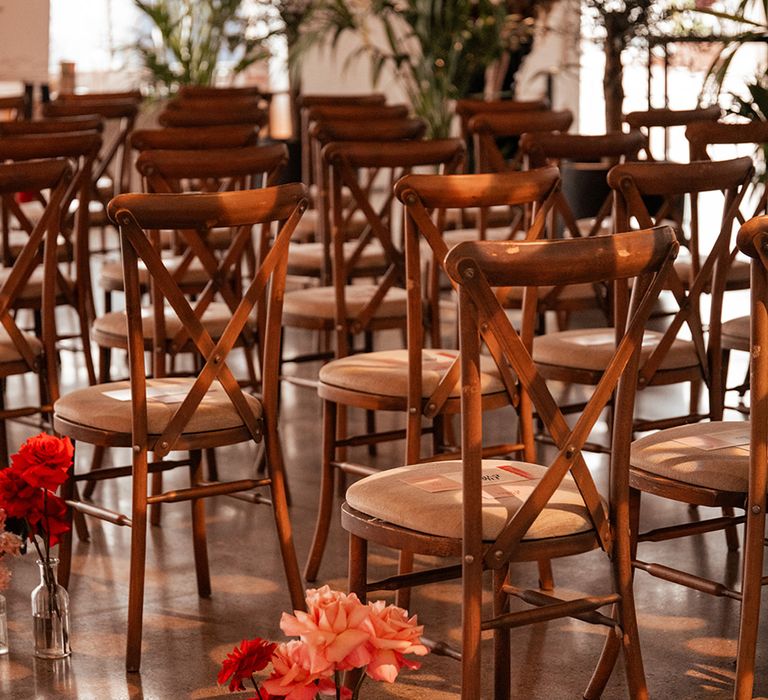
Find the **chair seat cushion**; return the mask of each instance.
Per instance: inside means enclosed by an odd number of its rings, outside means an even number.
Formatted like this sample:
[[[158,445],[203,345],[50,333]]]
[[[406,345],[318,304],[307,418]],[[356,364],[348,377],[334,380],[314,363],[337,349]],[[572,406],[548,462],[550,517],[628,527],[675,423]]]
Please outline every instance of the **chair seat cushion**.
[[[0,326],[0,363],[13,362],[23,359],[16,346],[11,339],[4,327]],[[37,356],[41,355],[43,351],[43,346],[40,340],[30,333],[22,332],[23,336],[29,345],[34,355]]]
[[[590,284],[575,284],[562,287],[553,298],[551,303],[555,305],[559,302],[582,303],[597,307],[598,303],[595,288]],[[505,303],[515,302],[520,303],[522,301],[525,288],[516,286],[509,289],[505,297]],[[556,288],[548,286],[538,288],[538,297],[541,301]]]
[[[744,316],[726,321],[722,324],[721,334],[722,344],[724,348],[748,351],[750,340],[750,316]]]
[[[123,270],[121,261],[107,261],[101,267],[98,280],[100,286],[109,289],[123,288]],[[185,271],[181,284],[203,286],[210,280],[210,276],[204,268],[198,258],[194,258]],[[139,280],[141,285],[148,285],[149,277],[145,264],[140,259],[139,264]],[[164,257],[164,263],[171,272],[176,268],[182,259],[181,255],[171,257]]]
[[[356,354],[328,362],[320,369],[319,378],[322,383],[354,391],[386,396],[407,397],[408,389],[408,350],[390,350]],[[450,367],[453,360],[459,353],[455,350],[422,350],[422,397],[427,398],[435,391],[441,378]],[[504,386],[500,378],[495,364],[490,357],[481,357],[481,389],[484,395],[504,391]],[[460,380],[458,379],[450,395],[455,398],[460,396]]]
[[[222,302],[213,302],[206,308],[201,322],[213,339],[218,339],[223,333],[226,326],[232,317],[232,313],[228,305]],[[94,332],[117,337],[122,339],[127,337],[127,314],[123,311],[107,313],[96,318],[93,325]],[[183,326],[172,308],[167,307],[165,311],[166,337],[173,337]],[[150,340],[154,335],[154,327],[153,312],[151,308],[143,308],[141,312],[142,317],[143,337]]]
[[[325,253],[323,243],[297,243],[291,242],[289,249],[289,257],[288,262],[289,272],[295,274],[318,274],[324,265]],[[369,268],[380,269],[387,266],[387,258],[381,243],[377,240],[366,245],[357,261],[356,268],[371,269]],[[355,241],[349,241],[343,244],[345,257],[349,258],[357,245]]]
[[[38,306],[42,298],[42,290],[44,274],[44,269],[38,265],[33,271],[26,283],[17,296],[17,300],[25,302],[35,302],[32,306]],[[10,274],[11,268],[0,268],[0,286],[4,284]],[[66,273],[63,277],[67,278]]]
[[[745,289],[749,288],[750,282],[750,263],[746,260],[737,257],[732,263],[728,270],[726,287],[729,289]],[[678,258],[675,262],[675,268],[678,274],[687,286],[692,274],[692,260],[690,256],[685,256]],[[701,257],[701,263],[705,261],[705,257]]]
[[[284,314],[315,318],[334,319],[336,311],[335,300],[335,290],[331,287],[315,287],[285,293],[283,310]],[[390,288],[374,313],[374,318],[391,318],[404,317],[406,313],[407,297],[406,291],[400,288]],[[369,302],[378,289],[377,285],[361,284],[345,286],[345,294],[347,310],[351,317],[357,316]]]
[[[533,357],[538,364],[594,371],[604,370],[615,350],[615,336],[612,328],[601,329],[580,329],[550,333],[534,338]],[[699,362],[692,342],[680,339],[676,339],[662,361],[660,369],[677,369],[696,366]],[[641,362],[645,361],[658,344],[663,334],[654,331],[646,330],[644,334],[641,352]]]
[[[346,501],[353,508],[368,515],[401,527],[432,535],[457,539],[462,536],[462,498],[461,483],[462,465],[460,461],[444,461],[394,468],[365,478],[350,486],[346,494]],[[483,476],[482,531],[484,540],[491,541],[497,537],[508,520],[520,507],[547,470],[544,466],[522,462],[498,460],[483,460]],[[572,478],[568,475],[523,538],[531,540],[570,535],[589,531],[593,528],[584,502]]]
[[[663,430],[634,441],[631,448],[630,463],[632,467],[664,477],[697,486],[732,492],[744,492],[748,491],[749,446],[750,422],[709,422],[681,426]]]
[[[74,391],[63,396],[54,404],[54,414],[65,421],[94,429],[119,433],[131,433],[131,401],[113,397],[112,393],[118,391],[129,398],[130,381],[122,381],[97,385]],[[195,380],[194,378],[147,379],[148,400],[147,407],[148,433],[155,436],[162,433]],[[194,412],[183,432],[187,434],[237,428],[243,426],[241,417],[218,382],[214,382],[206,395]],[[244,392],[247,403],[256,417],[260,417],[262,413],[261,401]]]

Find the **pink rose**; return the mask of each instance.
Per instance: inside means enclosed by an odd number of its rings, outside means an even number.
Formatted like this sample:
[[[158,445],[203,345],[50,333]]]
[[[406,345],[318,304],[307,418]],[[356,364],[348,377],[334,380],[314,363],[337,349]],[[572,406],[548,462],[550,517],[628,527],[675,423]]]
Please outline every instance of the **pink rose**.
[[[331,590],[327,585],[319,589],[311,589],[306,592],[307,612],[295,611],[295,615],[283,614],[280,623],[281,630],[287,635],[300,637],[301,641],[306,643],[310,661],[309,670],[313,674],[364,667],[372,659],[367,644],[370,634],[371,625],[367,623],[370,613],[369,608],[361,603],[355,594],[346,594]]]
[[[367,675],[375,680],[394,682],[401,668],[406,667],[412,670],[420,668],[420,664],[405,658],[404,654],[426,655],[429,651],[421,642],[422,626],[418,625],[416,615],[409,619],[407,611],[394,605],[386,605],[382,600],[367,605],[370,612],[368,622],[371,626],[369,646],[371,658],[366,670]]]
[[[283,697],[287,700],[314,700],[317,694],[329,696],[335,696],[335,684],[327,674],[319,674],[310,672],[310,655],[308,646],[299,640],[294,640],[287,643],[279,644],[274,651],[272,657],[272,673],[269,678],[262,683],[263,689],[267,691],[270,697]],[[349,698],[349,690],[342,695]]]

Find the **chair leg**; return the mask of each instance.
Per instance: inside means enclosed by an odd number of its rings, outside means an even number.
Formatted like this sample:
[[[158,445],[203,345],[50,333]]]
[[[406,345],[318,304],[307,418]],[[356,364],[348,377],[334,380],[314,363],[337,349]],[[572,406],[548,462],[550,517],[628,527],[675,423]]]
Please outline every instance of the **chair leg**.
[[[218,481],[219,479],[215,448],[206,448],[205,453],[206,462],[208,470],[208,477],[209,481]]]
[[[404,574],[409,573],[413,571],[414,556],[413,552],[402,550],[399,552],[398,565],[398,574]],[[396,593],[396,605],[407,610],[410,608],[411,588],[399,588]]]
[[[64,588],[68,588],[70,579],[71,571],[72,540],[73,536],[72,530],[73,524],[73,510],[68,507],[66,518],[70,527],[61,537],[58,547],[59,568],[58,569],[58,581]],[[73,465],[70,469],[67,479],[62,485],[60,494],[63,500],[67,500],[71,499],[74,492],[74,472],[75,456],[73,453]]]
[[[194,557],[198,592],[199,596],[205,598],[210,597],[211,593],[210,573],[207,549],[206,520],[205,511],[205,500],[200,498],[190,500],[192,521]],[[198,486],[203,480],[202,455],[200,450],[190,451],[190,486]]]
[[[305,568],[305,579],[310,582],[316,581],[319,568],[326,545],[333,512],[334,496],[334,482],[335,470],[332,465],[335,455],[336,402],[324,401],[323,406],[322,437],[322,455],[320,497],[318,512],[313,541]]]
[[[7,435],[6,419],[4,418],[0,420],[0,469],[9,466],[9,461]],[[0,413],[5,411],[5,395],[6,381],[4,378],[0,380]]]
[[[510,628],[505,627],[494,630],[494,700],[508,700],[511,696]],[[509,596],[502,590],[508,578],[508,570],[505,568],[493,570],[493,613],[495,617],[509,612]]]
[[[347,437],[348,415],[348,410],[346,405],[338,405],[336,409],[336,441],[341,440]],[[347,473],[340,469],[336,478],[336,490],[339,497],[342,498],[346,495],[347,481]],[[336,449],[336,456],[339,461],[346,461],[347,455],[347,447],[341,447]]]
[[[111,380],[111,348],[107,347],[99,347],[99,383],[109,383]]]
[[[538,570],[539,588],[544,591],[550,591],[554,590],[554,579],[551,560],[540,560],[537,562],[538,566]]]
[[[146,560],[147,500],[147,453],[145,448],[134,455],[133,464],[132,519],[130,566],[126,663],[126,669],[130,672],[139,672],[141,658],[141,647]]]
[[[738,531],[736,525],[730,525],[725,528],[725,534],[728,551],[735,552],[739,550],[740,546]],[[722,513],[724,517],[732,517],[735,515],[733,507],[722,507]]]
[[[264,435],[269,474],[271,481],[271,493],[272,507],[283,563],[287,585],[294,609],[305,610],[306,606],[303,586],[294,544],[291,524],[288,511],[285,477],[279,438],[276,428],[268,420]]]
[[[96,445],[94,448],[90,470],[92,472],[102,468],[105,451],[105,447]],[[83,491],[83,497],[89,500],[91,499],[98,482],[94,480],[92,481],[88,481]]]
[[[90,385],[94,385],[97,383],[92,351],[90,337],[90,326],[87,309],[85,306],[85,299],[82,299],[78,305],[77,313],[80,326],[80,334],[86,368]]]
[[[755,670],[756,644],[758,635],[764,553],[765,513],[766,502],[765,491],[765,482],[756,485],[763,493],[755,498],[752,506],[748,508],[744,548],[742,595],[734,699],[745,700],[752,698]]]
[[[356,595],[362,603],[367,603],[367,541],[350,533],[349,541],[348,570],[348,593]],[[344,673],[344,684],[348,689],[356,688],[362,672],[361,669],[355,669]]]
[[[162,507],[162,503],[153,503],[150,507],[150,524],[155,527],[159,527],[161,523]],[[163,490],[163,472],[154,472],[151,477],[151,491],[153,495],[160,494]]]

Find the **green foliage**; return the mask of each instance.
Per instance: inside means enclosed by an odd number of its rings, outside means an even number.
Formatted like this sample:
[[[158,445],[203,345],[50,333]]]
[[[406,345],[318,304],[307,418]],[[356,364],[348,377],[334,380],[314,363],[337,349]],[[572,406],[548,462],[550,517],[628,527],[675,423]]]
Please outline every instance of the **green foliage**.
[[[768,121],[768,76],[764,75],[746,84],[749,94],[749,98],[731,93],[732,103],[729,111],[752,121]],[[766,163],[768,163],[768,144],[757,144],[755,155],[756,170],[755,177],[756,181],[766,183]]]
[[[269,53],[264,44],[266,36],[255,36],[249,22],[243,11],[244,0],[134,0],[135,5],[151,20],[154,26],[151,35],[143,37],[136,46],[157,90],[172,94],[181,84],[209,85],[213,83],[221,53],[228,50],[234,59],[233,74],[241,72],[254,62],[267,57]]]
[[[328,42],[334,47],[344,32],[355,32],[362,38],[362,46],[352,58],[362,54],[370,57],[374,81],[378,81],[385,66],[392,66],[401,80],[415,113],[427,122],[430,136],[448,136],[452,117],[450,101],[466,95],[472,76],[497,60],[508,50],[515,49],[532,39],[533,18],[510,13],[506,4],[497,0],[370,0],[366,2],[348,2],[344,0],[320,0],[316,5],[312,17],[301,37],[301,49],[320,43]],[[385,40],[377,45],[371,37],[376,23]]]

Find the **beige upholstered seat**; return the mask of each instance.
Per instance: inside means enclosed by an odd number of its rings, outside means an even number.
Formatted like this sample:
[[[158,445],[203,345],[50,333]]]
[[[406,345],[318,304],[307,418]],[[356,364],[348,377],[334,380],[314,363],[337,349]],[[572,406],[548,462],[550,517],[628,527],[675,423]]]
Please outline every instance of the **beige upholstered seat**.
[[[561,287],[557,294],[556,299],[562,302],[568,302],[577,303],[582,302],[594,306],[596,298],[596,292],[594,287],[589,284],[578,284]],[[524,289],[519,287],[514,287],[509,289],[503,300],[507,303],[516,302],[519,304],[523,298]],[[538,288],[538,296],[541,301],[556,288],[549,286]]]
[[[37,267],[32,273],[24,286],[16,297],[19,302],[38,302],[42,297],[42,284],[44,276],[43,268]],[[0,271],[0,286],[4,283],[10,273],[10,268],[2,268]]]
[[[726,321],[722,324],[721,331],[721,341],[724,348],[746,351],[745,352],[749,351],[750,335],[750,316],[744,316]]]
[[[325,251],[322,243],[295,243],[291,242],[289,250],[289,273],[296,274],[318,275],[324,264]],[[379,241],[371,241],[362,251],[356,265],[357,269],[369,269],[380,270],[386,266],[387,262],[386,255]],[[344,244],[344,251],[345,257],[350,257],[357,245],[355,241],[349,241]]]
[[[394,525],[441,537],[462,538],[462,463],[458,461],[444,461],[395,468],[367,477],[348,488],[345,501],[356,510]],[[513,514],[517,511],[547,470],[544,466],[522,462],[498,460],[483,460],[483,479],[482,536],[485,541],[494,540]],[[571,535],[590,531],[592,527],[588,512],[572,478],[568,475],[524,537],[529,540]]]
[[[320,287],[291,291],[285,295],[283,310],[285,316],[291,315],[305,317],[327,319],[334,319],[336,310],[334,291],[333,287]],[[407,297],[405,290],[398,288],[389,288],[381,304],[377,307],[373,318],[385,318],[405,316]],[[377,285],[362,284],[345,286],[345,297],[347,310],[351,316],[357,316],[379,289]]]
[[[745,289],[749,288],[750,274],[750,268],[749,263],[737,257],[733,262],[728,270],[726,287],[730,289]],[[678,259],[675,264],[676,269],[681,278],[687,282],[692,276],[691,268],[692,266],[692,261],[689,255]],[[704,262],[704,258],[702,258],[702,263]]]
[[[0,363],[13,362],[18,361],[23,359],[7,332],[1,325],[0,328]],[[27,333],[22,333],[25,339],[35,356],[40,356],[43,351],[43,346],[40,340],[31,334]]]
[[[127,336],[127,317],[124,311],[105,313],[96,319],[92,327],[95,339],[99,342],[106,338],[113,337],[124,342]],[[220,337],[233,314],[228,305],[222,302],[213,302],[206,309],[202,318],[202,324],[209,334],[215,339]],[[181,329],[182,325],[172,308],[166,308],[165,315],[165,331],[168,338],[172,337]],[[154,326],[151,308],[144,308],[142,312],[142,322],[144,338],[150,340],[154,334]]]
[[[534,338],[533,357],[538,364],[562,366],[594,371],[604,370],[616,347],[614,331],[608,327],[604,329],[581,329],[550,333]],[[669,350],[665,355],[661,364],[661,369],[673,369],[696,366],[698,361],[693,344],[687,340],[676,339]],[[641,352],[641,363],[646,360],[657,345],[663,334],[653,331],[645,330]]]
[[[99,285],[105,289],[112,290],[123,290],[123,275],[122,264],[118,261],[108,261],[102,265],[99,276]],[[197,285],[202,286],[211,278],[198,258],[194,258],[190,263],[184,274],[182,282],[183,285]],[[181,255],[163,259],[171,273],[176,268],[182,259]],[[142,285],[148,284],[149,279],[145,265],[140,261],[139,268],[139,280]]]
[[[630,465],[635,468],[670,479],[697,486],[725,491],[747,493],[748,487],[750,422],[707,422],[676,427],[649,435],[633,442],[631,449]]]
[[[99,430],[131,434],[132,404],[130,400],[130,381],[96,385],[72,392],[56,401],[54,408],[57,418],[75,424]],[[196,378],[181,378],[147,379],[147,409],[148,431],[150,435],[161,435]],[[241,427],[243,423],[227,394],[216,381],[195,411],[184,430],[186,434],[229,429]],[[261,401],[244,392],[247,403],[256,417],[260,417],[262,413]],[[118,398],[114,398],[114,392],[119,392]]]
[[[349,356],[331,361],[320,369],[319,378],[322,383],[354,391],[387,396],[407,396],[408,388],[408,350],[392,350],[366,353]],[[458,354],[457,350],[422,350],[422,395],[426,398],[432,394]],[[490,357],[484,357],[481,364],[482,380],[481,387],[484,395],[504,391],[504,386],[499,376],[495,364]],[[455,398],[460,396],[460,386],[457,377],[457,382],[449,396]]]

